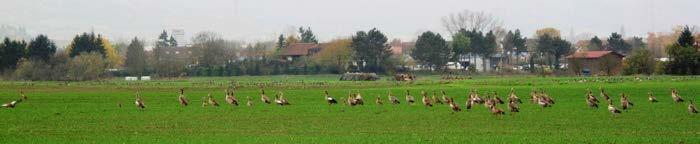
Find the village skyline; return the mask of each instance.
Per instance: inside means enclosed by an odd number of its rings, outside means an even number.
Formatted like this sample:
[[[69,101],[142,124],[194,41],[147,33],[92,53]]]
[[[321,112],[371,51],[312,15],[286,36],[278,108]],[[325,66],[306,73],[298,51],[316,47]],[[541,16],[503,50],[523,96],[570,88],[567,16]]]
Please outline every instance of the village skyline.
[[[311,27],[321,41],[328,41],[341,37],[350,37],[355,31],[376,28],[383,30],[389,38],[407,41],[415,40],[420,33],[430,30],[445,35],[449,34],[440,21],[451,14],[465,10],[488,13],[501,22],[503,29],[520,29],[525,36],[533,36],[536,30],[547,27],[559,29],[562,33],[562,37],[572,42],[594,36],[604,36],[614,32],[621,33],[627,37],[647,37],[648,32],[672,32],[672,28],[678,26],[700,24],[700,20],[684,18],[687,14],[696,11],[692,7],[700,2],[687,0],[659,1],[648,0],[640,1],[625,0],[619,1],[511,1],[507,0],[491,1],[457,1],[445,0],[432,2],[410,1],[356,1],[350,2],[336,1],[328,2],[312,0],[288,2],[284,1],[211,1],[203,3],[184,1],[105,1],[98,2],[83,1],[6,1],[0,11],[0,24],[25,29],[32,37],[43,33],[58,41],[68,41],[80,32],[91,31],[99,33],[114,41],[127,41],[134,37],[140,37],[147,41],[149,45],[154,43],[155,37],[163,30],[171,31],[180,30],[184,31],[183,40],[188,41],[197,33],[203,31],[216,32],[226,39],[250,42],[261,41],[274,41],[278,35],[294,33],[298,27]],[[293,7],[292,11],[285,7]],[[355,10],[362,7],[362,11]]]

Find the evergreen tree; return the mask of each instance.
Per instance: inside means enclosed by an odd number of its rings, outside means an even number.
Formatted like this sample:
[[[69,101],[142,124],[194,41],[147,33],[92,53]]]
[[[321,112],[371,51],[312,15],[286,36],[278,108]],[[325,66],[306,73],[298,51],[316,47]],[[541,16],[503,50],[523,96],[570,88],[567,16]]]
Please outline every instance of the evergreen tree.
[[[169,41],[168,38],[168,34],[164,29],[163,32],[160,34],[156,43],[156,48],[162,48],[169,47],[171,46]]]
[[[169,45],[169,46],[173,47],[177,47],[178,45],[178,44],[174,37],[171,35],[168,41]]]
[[[301,42],[306,43],[318,43],[318,41],[316,37],[313,33],[310,27],[309,27],[306,29],[305,29],[302,27],[299,28],[299,32],[301,35]]]
[[[285,38],[283,34],[280,34],[280,35],[277,42],[276,47],[278,51],[286,47]]]
[[[385,35],[375,28],[374,28],[367,32],[360,31],[355,34],[352,38],[352,42],[351,46],[355,54],[354,57],[358,66],[364,71],[371,72],[383,72],[384,69],[380,66],[388,59],[391,54],[390,47],[386,43],[388,39],[387,39]]]
[[[27,45],[26,41],[22,41],[10,40],[9,38],[5,38],[3,42],[0,45],[0,70],[10,69],[14,69],[17,65],[18,61],[25,56],[25,49]]]
[[[501,54],[507,57],[504,60],[509,63],[509,61],[515,49],[515,45],[514,47],[515,41],[515,35],[512,31],[508,31],[505,36],[501,42],[503,50]]]
[[[38,59],[47,62],[50,58],[55,53],[57,48],[56,46],[47,36],[43,35],[39,35],[29,43],[29,45],[27,49],[27,57],[31,59]]]
[[[677,44],[683,47],[690,47],[694,45],[695,39],[693,35],[688,26],[685,26],[679,37],[677,41]]]
[[[96,52],[102,54],[104,57],[106,54],[105,49],[102,38],[99,34],[97,37],[94,33],[84,33],[76,36],[73,40],[71,44],[68,48],[70,50],[69,52],[69,56],[74,57],[81,54],[81,53],[85,53]]]
[[[132,75],[141,75],[145,74],[146,62],[146,57],[145,55],[143,42],[139,41],[138,38],[134,38],[128,46],[126,56],[126,60],[125,65],[126,63],[127,72]]]
[[[562,57],[572,52],[573,48],[571,43],[559,37],[555,37],[554,42],[554,50],[552,54],[554,57],[554,65],[555,69],[559,69],[561,65],[560,64],[560,59],[562,59]]]
[[[484,43],[484,37],[482,32],[475,30],[477,29],[473,29],[467,33],[467,35],[470,39],[469,53],[473,59],[471,62],[474,63],[476,62],[476,56],[481,54],[481,52],[483,45],[482,43]]]
[[[516,29],[515,32],[509,30],[501,42],[503,49],[503,55],[507,57],[505,59],[508,64],[511,64],[510,60],[513,54],[514,55],[519,55],[523,52],[527,51],[525,44],[525,39],[521,36],[520,31]]]
[[[601,39],[600,39],[596,36],[594,36],[590,41],[588,46],[587,47],[588,50],[591,51],[599,51],[603,50],[603,44]]]
[[[610,50],[623,54],[627,54],[629,53],[631,49],[631,45],[626,42],[622,37],[623,36],[617,33],[612,33],[610,37],[608,38],[607,43],[608,41],[608,46],[610,49]]]
[[[496,52],[496,48],[497,44],[496,41],[496,37],[493,32],[494,31],[489,31],[484,37],[482,42],[481,40],[481,43],[482,45],[478,51],[482,58],[482,62],[484,70],[485,72],[488,68],[488,66],[486,62],[486,61],[490,59],[492,55]]]
[[[541,35],[538,39],[538,44],[536,49],[535,50],[539,55],[544,56],[544,57],[547,62],[547,64],[555,69],[559,69],[561,57],[571,52],[572,50],[571,44],[568,41],[564,40],[557,36],[557,37],[550,36],[549,34],[543,34],[545,35]]]
[[[634,49],[646,48],[647,44],[645,43],[641,37],[636,37],[636,36],[628,40],[628,42],[633,50],[634,53]]]
[[[518,30],[520,29],[516,29],[514,33],[514,37],[515,39],[513,41],[514,45],[514,49],[515,53],[517,59],[515,60],[519,59],[518,57],[522,55],[520,54],[527,52],[528,50],[526,43],[526,38],[522,36],[520,31]],[[518,62],[517,60],[516,62]]]
[[[693,48],[694,39],[695,39],[687,26],[686,26],[681,33],[676,43],[672,45],[667,47],[666,50],[669,56],[670,60],[666,67],[666,73],[671,74],[685,75],[689,75],[700,74],[700,58],[700,54],[694,46]]]
[[[428,31],[421,34],[416,42],[415,47],[412,51],[411,56],[420,63],[425,66],[429,66],[431,69],[440,70],[446,65],[450,58],[450,50],[448,46],[446,41],[442,38],[440,34],[436,34],[430,31]]]

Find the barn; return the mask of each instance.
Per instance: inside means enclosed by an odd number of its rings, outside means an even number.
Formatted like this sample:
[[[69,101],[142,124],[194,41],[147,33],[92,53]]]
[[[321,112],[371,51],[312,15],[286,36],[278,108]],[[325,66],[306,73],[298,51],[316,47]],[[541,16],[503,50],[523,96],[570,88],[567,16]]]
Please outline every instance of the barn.
[[[564,57],[567,59],[569,68],[574,74],[579,75],[616,75],[620,73],[622,69],[622,61],[625,56],[619,53],[612,51],[581,51]]]

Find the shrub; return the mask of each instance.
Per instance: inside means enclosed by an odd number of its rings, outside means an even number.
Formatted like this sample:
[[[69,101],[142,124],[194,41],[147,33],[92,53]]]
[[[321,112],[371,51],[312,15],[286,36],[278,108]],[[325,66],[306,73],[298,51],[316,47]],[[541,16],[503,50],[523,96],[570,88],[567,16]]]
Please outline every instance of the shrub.
[[[92,52],[90,53],[83,53],[75,57],[68,62],[68,77],[72,80],[76,80],[80,81],[87,80],[94,80],[105,76],[105,70],[107,67],[107,63],[104,59],[101,53]]]
[[[654,70],[655,64],[656,64],[652,54],[651,53],[648,49],[636,49],[632,52],[631,56],[624,60],[623,67],[623,73],[627,75],[634,74],[646,74],[648,75],[654,73],[655,69]]]
[[[667,63],[668,65],[668,62],[658,61],[655,65],[654,74],[661,75],[661,74],[665,74]]]

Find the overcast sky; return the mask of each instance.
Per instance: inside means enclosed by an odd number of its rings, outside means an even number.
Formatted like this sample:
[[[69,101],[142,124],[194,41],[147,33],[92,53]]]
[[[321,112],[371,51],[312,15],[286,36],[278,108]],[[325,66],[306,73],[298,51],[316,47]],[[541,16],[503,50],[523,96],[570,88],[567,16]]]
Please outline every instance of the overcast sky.
[[[415,39],[419,33],[427,30],[436,31],[445,35],[446,33],[440,22],[441,18],[451,13],[467,9],[473,11],[482,11],[493,14],[502,20],[508,29],[520,28],[528,37],[538,28],[553,27],[562,30],[562,36],[569,36],[572,28],[576,34],[589,33],[597,35],[608,35],[612,32],[619,32],[623,26],[627,36],[645,36],[648,31],[670,31],[674,25],[700,25],[700,0],[470,0],[3,0],[0,5],[0,24],[25,27],[31,35],[47,34],[54,39],[70,39],[78,33],[93,30],[112,39],[120,40],[129,39],[135,36],[151,41],[163,30],[184,29],[187,38],[200,31],[213,31],[220,34],[225,38],[250,41],[263,40],[274,40],[280,33],[290,31],[293,27],[310,26],[320,40],[324,41],[339,37],[348,37],[358,30],[367,30],[376,27],[392,38]]]

